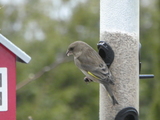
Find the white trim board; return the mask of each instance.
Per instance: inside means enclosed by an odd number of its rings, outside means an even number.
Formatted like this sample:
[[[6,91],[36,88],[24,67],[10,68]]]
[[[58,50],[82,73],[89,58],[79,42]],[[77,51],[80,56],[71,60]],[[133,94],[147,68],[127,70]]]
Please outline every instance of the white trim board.
[[[31,57],[29,56],[23,51],[11,42],[5,37],[1,34],[0,35],[0,43],[3,45],[17,56],[17,60],[18,62],[29,63],[31,59]]]

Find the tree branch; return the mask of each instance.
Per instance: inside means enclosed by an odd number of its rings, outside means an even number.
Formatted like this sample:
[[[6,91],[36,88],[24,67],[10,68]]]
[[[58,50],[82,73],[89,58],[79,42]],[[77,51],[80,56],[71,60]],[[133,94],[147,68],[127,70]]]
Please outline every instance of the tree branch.
[[[55,62],[48,66],[46,66],[36,73],[30,77],[23,81],[17,84],[16,89],[17,90],[18,90],[31,82],[37,79],[43,75],[44,73],[56,68],[58,66],[62,64],[63,63],[69,62],[72,60],[65,57],[61,57],[63,58],[58,58]]]

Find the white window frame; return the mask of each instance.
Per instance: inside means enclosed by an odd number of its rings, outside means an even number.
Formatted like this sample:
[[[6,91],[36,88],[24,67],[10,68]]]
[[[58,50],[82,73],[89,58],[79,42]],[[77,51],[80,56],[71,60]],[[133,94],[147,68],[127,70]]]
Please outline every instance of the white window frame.
[[[7,111],[8,109],[8,83],[7,72],[7,68],[2,67],[4,68],[0,67],[1,80],[1,84],[0,91],[2,94],[2,99],[1,97],[2,105],[0,105],[0,111]]]

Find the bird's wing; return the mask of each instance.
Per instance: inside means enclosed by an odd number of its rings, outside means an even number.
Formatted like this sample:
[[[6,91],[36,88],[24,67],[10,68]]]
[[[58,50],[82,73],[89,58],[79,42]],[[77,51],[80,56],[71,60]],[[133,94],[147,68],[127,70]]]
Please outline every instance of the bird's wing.
[[[86,73],[93,77],[94,78],[98,80],[99,80],[100,83],[106,82],[107,83],[114,85],[114,79],[111,73],[106,65],[103,67],[96,66],[92,65],[92,66],[86,64],[82,64],[81,66],[81,70],[82,68],[85,72]],[[90,79],[92,79],[91,77]]]
[[[85,70],[88,74],[97,79],[106,79],[108,76],[109,75],[108,68],[103,67],[99,67],[99,66],[93,64],[92,66],[86,64],[82,64],[81,67],[81,69]]]
[[[106,79],[108,76],[109,72],[108,68],[105,63],[101,58],[97,52],[92,49],[89,49],[87,50],[88,54],[85,53],[87,52],[83,52],[83,53],[79,58],[75,59],[75,64],[81,69],[85,70],[88,74],[97,79]]]

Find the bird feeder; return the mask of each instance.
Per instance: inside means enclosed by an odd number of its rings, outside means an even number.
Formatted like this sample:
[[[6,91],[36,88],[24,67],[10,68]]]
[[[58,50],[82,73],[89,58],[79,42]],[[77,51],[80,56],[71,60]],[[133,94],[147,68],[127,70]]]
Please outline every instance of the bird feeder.
[[[29,56],[24,52],[16,46],[1,34],[0,35],[0,120],[16,120],[16,61],[18,62],[27,63],[31,60],[30,56]]]
[[[115,84],[112,88],[114,92],[114,94],[119,104],[113,106],[111,101],[102,85],[100,85],[100,120],[138,120],[139,102],[139,46],[139,0],[100,0],[100,41],[98,45],[99,50],[99,54],[103,57],[101,58],[106,58],[104,49],[102,49],[105,42],[109,45],[114,52],[112,52],[111,50],[110,66],[110,70],[112,73],[115,80]],[[113,57],[113,53],[114,53],[114,60],[112,57]]]

